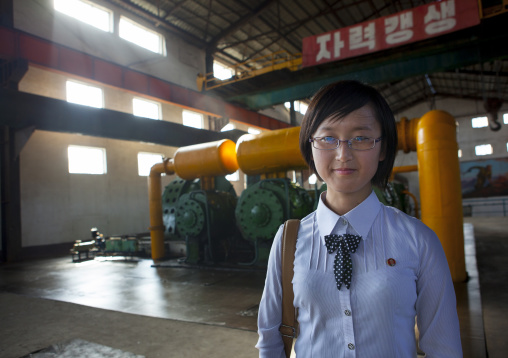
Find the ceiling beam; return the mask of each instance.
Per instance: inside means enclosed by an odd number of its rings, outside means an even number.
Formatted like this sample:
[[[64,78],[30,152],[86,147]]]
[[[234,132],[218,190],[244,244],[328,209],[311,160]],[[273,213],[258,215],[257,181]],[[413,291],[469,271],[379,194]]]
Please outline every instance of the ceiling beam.
[[[275,2],[279,0],[266,0],[257,7],[248,15],[239,19],[239,20],[227,28],[226,28],[218,34],[211,40],[207,46],[207,50],[213,53],[217,47],[220,40],[236,31],[241,27],[254,18],[258,17],[261,13],[271,6]]]
[[[189,127],[173,122],[138,117],[131,114],[105,109],[92,108],[55,99],[12,90],[0,89],[0,125],[6,126],[17,129],[33,128],[39,130],[86,135],[113,139],[152,143],[166,146],[179,147],[214,141],[227,138],[236,141],[243,132],[238,131],[222,132],[217,132]]]

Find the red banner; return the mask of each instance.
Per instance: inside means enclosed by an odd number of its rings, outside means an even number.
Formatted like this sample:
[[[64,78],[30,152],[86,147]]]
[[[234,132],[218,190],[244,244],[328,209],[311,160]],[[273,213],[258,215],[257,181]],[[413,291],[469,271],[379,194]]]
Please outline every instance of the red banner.
[[[476,25],[480,23],[477,0],[442,0],[374,20],[343,28],[318,35],[303,38],[302,61],[302,67],[311,66],[344,59],[378,51],[442,35]]]

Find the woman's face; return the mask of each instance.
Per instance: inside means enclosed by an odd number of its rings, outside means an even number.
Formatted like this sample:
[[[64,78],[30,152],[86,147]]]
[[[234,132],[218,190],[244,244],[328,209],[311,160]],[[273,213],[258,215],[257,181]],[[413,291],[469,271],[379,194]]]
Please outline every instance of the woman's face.
[[[365,199],[371,192],[371,181],[377,170],[379,162],[385,158],[380,141],[371,150],[359,151],[348,148],[347,142],[341,142],[339,148],[332,150],[322,150],[312,147],[312,156],[317,172],[327,185],[327,192],[326,201],[331,204],[336,200],[349,200],[356,205]],[[347,140],[358,137],[367,137],[376,139],[382,136],[381,124],[375,119],[375,113],[368,104],[338,120],[334,118],[328,118],[323,121],[311,138],[328,136],[343,140]]]

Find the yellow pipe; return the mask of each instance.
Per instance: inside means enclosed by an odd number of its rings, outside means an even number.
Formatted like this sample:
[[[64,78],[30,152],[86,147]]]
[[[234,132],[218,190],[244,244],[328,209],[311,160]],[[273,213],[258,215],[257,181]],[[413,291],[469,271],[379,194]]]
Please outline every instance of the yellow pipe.
[[[452,277],[455,282],[460,282],[466,279],[464,247],[462,202],[459,163],[457,152],[458,148],[456,137],[456,124],[454,118],[446,112],[438,110],[434,110],[425,114],[418,122],[416,143],[419,175],[422,221],[436,233],[440,240],[446,254]]]
[[[164,257],[164,230],[162,210],[162,197],[161,176],[162,172],[170,175],[175,173],[181,178],[187,180],[192,180],[199,177],[202,179],[204,189],[210,188],[213,184],[213,177],[234,173],[238,168],[238,163],[236,159],[235,143],[230,140],[226,139],[220,141],[201,144],[179,148],[176,152],[173,159],[166,159],[161,163],[155,164],[151,169],[148,180],[150,223],[150,227],[152,254],[152,259],[156,260]]]
[[[255,135],[249,134],[244,135],[239,138],[236,149],[237,153],[238,165],[243,172],[248,175],[256,175],[280,172],[284,172],[288,170],[303,169],[308,168],[299,150],[299,139],[300,127],[293,127],[284,129],[263,132]]]
[[[407,166],[403,166],[395,167],[393,168],[393,172],[394,174],[401,173],[411,172],[419,170],[417,165],[409,165]]]
[[[176,174],[181,178],[185,180],[192,180],[199,177],[221,176],[233,173],[238,169],[238,163],[236,154],[235,143],[227,138],[219,141],[199,144],[180,148],[176,152],[174,157],[175,169]]]
[[[417,126],[420,119],[416,118],[409,121],[405,116],[397,123],[398,145],[398,149],[404,151],[404,153],[408,153],[411,151],[417,151],[416,144],[416,140]]]
[[[164,230],[162,210],[162,199],[161,174],[165,173],[169,175],[174,174],[174,163],[172,159],[165,159],[162,163],[158,163],[152,166],[148,179],[149,203],[150,222],[151,246],[151,251],[152,259],[156,260],[164,257]]]
[[[418,166],[416,165],[411,165],[407,166],[403,166],[395,167],[392,169],[392,172],[389,178],[389,181],[393,181],[394,179],[395,174],[399,173],[403,173],[416,171],[418,170]]]

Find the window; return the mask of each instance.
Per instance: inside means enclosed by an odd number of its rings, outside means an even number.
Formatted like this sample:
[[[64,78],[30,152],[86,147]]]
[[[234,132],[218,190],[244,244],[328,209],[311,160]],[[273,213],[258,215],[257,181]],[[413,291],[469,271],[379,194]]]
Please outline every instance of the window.
[[[67,81],[66,86],[66,91],[67,101],[73,103],[94,107],[99,108],[103,108],[103,93],[101,88],[95,87],[80,83],[72,81]]]
[[[250,134],[254,134],[254,135],[262,133],[261,132],[261,130],[250,127],[248,129],[248,133]]]
[[[104,148],[77,146],[72,145],[68,147],[68,153],[69,173],[74,174],[106,174],[106,154]]]
[[[299,112],[304,115],[306,112],[308,108],[308,106],[306,103],[299,101],[294,101],[294,105],[295,111]],[[286,108],[290,109],[290,102],[285,102],[284,104]]]
[[[458,151],[458,157],[461,158],[462,156],[462,151],[460,148]]]
[[[481,117],[472,118],[472,127],[474,128],[478,128],[487,127],[488,125],[488,118],[485,116]]]
[[[105,32],[113,32],[112,20],[113,13],[109,10],[105,9],[87,1],[77,0],[54,0],[54,9],[62,13],[72,17],[78,20],[93,26]]]
[[[229,175],[226,175],[225,178],[229,181],[239,181],[239,171],[237,171]]]
[[[137,116],[154,119],[156,120],[161,119],[160,112],[160,104],[156,102],[138,98],[133,98],[133,114]]]
[[[233,70],[219,63],[215,62],[214,61],[213,68],[213,73],[214,77],[220,80],[225,80],[231,78],[233,75]]]
[[[317,182],[317,178],[316,174],[313,174],[309,176],[308,181],[310,185],[315,185]]]
[[[157,164],[158,163],[162,163],[163,159],[163,155],[161,154],[155,153],[151,153],[139,152],[138,155],[138,172],[139,176],[148,176],[153,165]]]
[[[475,146],[475,152],[477,156],[488,155],[492,154],[493,153],[493,149],[492,145],[488,144],[483,144],[485,145],[481,145]]]
[[[200,129],[203,129],[203,115],[199,113],[186,110],[183,110],[182,115],[183,121],[183,125]]]
[[[122,16],[119,23],[119,36],[124,39],[135,44],[158,54],[165,55],[165,46],[164,37],[160,34],[142,26]]]
[[[504,124],[508,124],[508,113],[504,114],[503,115],[503,120]]]
[[[229,123],[225,125],[221,130],[221,132],[230,131],[234,129],[235,129],[235,125],[231,123]]]

